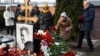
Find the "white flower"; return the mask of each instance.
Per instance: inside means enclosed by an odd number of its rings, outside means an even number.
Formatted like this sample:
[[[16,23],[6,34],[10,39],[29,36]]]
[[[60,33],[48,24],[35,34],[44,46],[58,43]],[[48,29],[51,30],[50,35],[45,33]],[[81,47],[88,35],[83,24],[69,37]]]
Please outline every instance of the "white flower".
[[[52,39],[55,39],[53,36]]]
[[[60,45],[60,43],[56,42],[55,41],[55,45]]]
[[[47,32],[45,32],[41,35],[46,35]]]
[[[76,55],[74,56],[78,56],[80,55]]]
[[[42,30],[38,30],[37,36],[38,35],[40,34],[41,35],[46,35],[47,32],[45,32]]]
[[[2,48],[6,47],[6,44],[4,43],[3,42],[1,46],[0,44],[0,48]]]
[[[38,30],[38,33],[36,34],[43,34],[45,32],[42,30]]]
[[[13,50],[11,49],[7,50],[9,51]]]

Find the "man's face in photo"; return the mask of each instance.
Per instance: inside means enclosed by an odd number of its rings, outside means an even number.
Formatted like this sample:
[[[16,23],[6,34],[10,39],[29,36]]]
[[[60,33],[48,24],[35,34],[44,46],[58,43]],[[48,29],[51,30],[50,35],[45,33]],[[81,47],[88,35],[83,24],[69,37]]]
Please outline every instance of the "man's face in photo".
[[[22,28],[21,31],[21,39],[24,44],[26,40],[27,39],[29,34],[28,33],[28,29],[26,28]]]
[[[22,30],[21,33],[21,39],[23,43],[25,42],[25,38],[23,37],[25,37],[24,30]]]

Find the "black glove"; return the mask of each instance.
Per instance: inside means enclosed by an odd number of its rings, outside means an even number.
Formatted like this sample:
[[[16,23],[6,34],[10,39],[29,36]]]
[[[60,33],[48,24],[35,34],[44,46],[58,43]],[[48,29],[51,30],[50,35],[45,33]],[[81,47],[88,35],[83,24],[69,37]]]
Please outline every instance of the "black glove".
[[[14,20],[14,17],[9,18],[13,20]]]

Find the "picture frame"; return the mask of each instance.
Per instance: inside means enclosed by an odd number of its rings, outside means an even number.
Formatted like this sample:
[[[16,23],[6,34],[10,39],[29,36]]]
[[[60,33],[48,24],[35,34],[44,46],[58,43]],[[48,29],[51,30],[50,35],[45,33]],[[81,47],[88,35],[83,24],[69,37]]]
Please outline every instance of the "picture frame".
[[[16,23],[16,46],[22,50],[30,51],[33,52],[34,48],[34,44],[33,41],[34,43],[33,38],[33,25],[29,24],[21,23]]]

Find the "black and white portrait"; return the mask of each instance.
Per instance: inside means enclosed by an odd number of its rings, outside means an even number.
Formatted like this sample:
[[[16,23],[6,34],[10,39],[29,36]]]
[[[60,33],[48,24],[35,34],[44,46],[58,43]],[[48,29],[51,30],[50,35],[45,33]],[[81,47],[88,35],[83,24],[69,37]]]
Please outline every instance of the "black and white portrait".
[[[33,49],[33,25],[24,24],[18,23],[16,25],[16,36],[17,40],[16,38],[17,42],[17,47],[19,47],[22,51],[23,49],[32,51]]]

